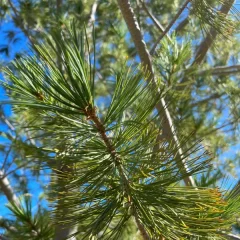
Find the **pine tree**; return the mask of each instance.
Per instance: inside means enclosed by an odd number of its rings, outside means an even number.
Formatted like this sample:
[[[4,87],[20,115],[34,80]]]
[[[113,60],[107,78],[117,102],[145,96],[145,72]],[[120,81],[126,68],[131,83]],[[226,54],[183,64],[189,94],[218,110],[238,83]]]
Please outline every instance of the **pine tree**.
[[[3,114],[2,117],[15,134],[4,133],[11,143],[7,157],[14,147],[14,154],[21,157],[19,161],[13,160],[18,168],[31,169],[31,172],[40,176],[45,169],[50,176],[51,182],[45,193],[49,202],[49,209],[40,206],[34,213],[26,182],[20,186],[25,194],[18,198],[9,184],[8,175],[17,171],[1,171],[0,187],[10,202],[8,206],[15,218],[1,221],[1,227],[5,229],[4,238],[15,239],[204,239],[217,239],[236,238],[230,231],[239,210],[239,188],[238,184],[231,190],[225,191],[216,187],[218,179],[222,177],[222,172],[212,173],[210,149],[214,153],[228,146],[222,142],[229,136],[215,130],[216,120],[209,120],[205,113],[216,115],[218,120],[222,118],[219,114],[223,106],[223,97],[228,96],[231,116],[226,125],[237,128],[238,120],[238,89],[237,76],[232,80],[228,76],[238,71],[238,65],[209,69],[209,61],[200,69],[196,66],[204,60],[208,50],[213,44],[219,44],[215,37],[230,38],[236,26],[234,19],[226,16],[231,11],[237,15],[237,11],[233,6],[234,1],[219,1],[221,5],[219,12],[215,7],[216,1],[188,1],[174,5],[167,2],[163,4],[138,1],[134,3],[120,0],[116,3],[92,2],[88,4],[82,1],[80,19],[76,13],[71,13],[74,21],[63,18],[65,8],[69,7],[67,3],[57,1],[56,8],[49,8],[56,17],[55,21],[46,27],[47,33],[40,33],[32,31],[36,24],[31,14],[27,17],[25,8],[39,9],[42,3],[20,2],[19,10],[10,2],[10,6],[15,16],[14,20],[30,40],[34,52],[15,60],[13,66],[4,69],[6,79],[3,83],[10,99],[4,102],[11,103],[14,107],[15,119],[21,124],[17,131]],[[205,32],[206,36],[193,56],[192,49],[196,47],[191,40],[199,35],[193,33],[189,37],[182,34],[183,28],[187,26],[190,17],[185,18],[175,29],[175,33],[170,35],[170,31],[187,8],[194,24],[198,23]],[[157,28],[149,30],[149,41],[145,42],[141,33],[151,25]],[[157,6],[162,7],[163,28],[154,15],[159,15]],[[218,99],[217,109],[212,113],[213,108],[209,100]],[[213,95],[200,99],[209,92],[205,87],[216,90]],[[129,46],[129,37],[124,37],[128,30],[135,47]],[[106,10],[108,10],[109,20],[102,21]],[[8,167],[8,156],[3,163],[3,169]],[[26,18],[27,26],[20,22],[20,17]],[[95,28],[90,27],[91,23],[97,16]],[[111,23],[114,9],[117,21]],[[140,55],[141,65],[136,60],[136,55]],[[231,143],[238,139],[231,135]],[[84,28],[81,21],[87,21]],[[108,25],[112,31],[105,31]],[[220,58],[225,64],[227,59]],[[217,58],[213,64],[220,62]],[[193,101],[195,93],[197,101]],[[148,49],[152,42],[152,49]]]

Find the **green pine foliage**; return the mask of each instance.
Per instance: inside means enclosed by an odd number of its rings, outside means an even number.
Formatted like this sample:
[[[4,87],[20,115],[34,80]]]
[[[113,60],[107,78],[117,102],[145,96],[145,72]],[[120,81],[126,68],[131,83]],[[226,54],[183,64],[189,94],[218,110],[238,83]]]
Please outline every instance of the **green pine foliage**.
[[[239,12],[236,7],[231,7],[231,1],[221,0],[215,1],[203,0],[195,0],[191,2],[193,3],[192,13],[199,19],[202,30],[206,33],[209,33],[209,27],[213,27],[215,31],[217,31],[221,35],[225,37],[227,37],[231,36],[232,32],[235,30],[237,22],[232,18],[226,18],[225,14],[221,13],[219,10],[219,5],[222,4],[225,8],[230,7],[231,9],[232,16],[234,16],[235,20],[239,18]],[[216,8],[216,1],[218,5]]]
[[[49,196],[52,202],[53,213],[52,217],[54,221],[64,224],[77,225],[79,229],[74,234],[83,239],[121,239],[130,221],[134,221],[138,230],[147,235],[152,239],[157,239],[161,236],[167,239],[185,239],[193,236],[202,238],[217,239],[224,239],[219,232],[229,228],[234,220],[234,214],[239,208],[238,193],[232,197],[218,188],[190,187],[179,186],[179,182],[187,176],[195,175],[210,166],[208,152],[202,152],[197,143],[193,144],[183,153],[188,160],[188,168],[187,172],[179,168],[178,162],[183,160],[176,157],[177,146],[167,144],[163,139],[158,142],[161,146],[158,150],[154,150],[158,133],[158,126],[154,121],[161,116],[154,110],[157,103],[166,92],[153,90],[152,83],[147,84],[144,80],[150,76],[139,67],[135,68],[129,67],[124,63],[121,71],[114,76],[115,82],[114,91],[111,97],[111,101],[102,113],[98,107],[94,94],[95,90],[94,73],[95,66],[90,62],[91,54],[86,47],[86,35],[76,30],[74,24],[71,30],[64,30],[48,39],[48,44],[52,52],[56,52],[60,58],[62,69],[57,66],[46,45],[35,45],[39,57],[29,56],[16,61],[14,65],[17,72],[5,68],[5,73],[9,82],[3,84],[11,93],[11,103],[20,111],[33,111],[37,122],[33,120],[25,125],[40,135],[34,136],[38,139],[48,138],[48,149],[44,146],[40,146],[41,151],[46,152],[43,166],[52,168],[52,181]],[[35,231],[36,237],[30,239],[47,239],[52,233],[49,228],[41,225],[43,220],[32,217],[28,197],[26,201],[26,207],[10,205],[10,209],[19,220],[23,221],[24,231],[30,231],[24,222],[34,224],[30,228]],[[175,51],[173,57],[178,55],[176,65],[188,56],[188,52],[180,55]],[[36,217],[41,219],[41,214],[37,213]],[[181,51],[186,51],[187,45]]]
[[[1,106],[0,113],[1,134],[0,153],[0,192],[9,202],[6,207],[10,213],[0,217],[0,239],[78,240],[89,239],[138,240],[199,239],[239,239],[235,234],[239,232],[239,184],[225,183],[225,175],[236,174],[239,166],[239,153],[233,147],[230,157],[223,160],[224,152],[239,142],[239,79],[238,51],[239,47],[238,26],[238,1],[228,0],[203,0],[121,1],[89,0],[53,1],[23,0],[19,1],[3,0],[0,4],[0,23],[12,22],[17,29],[3,31],[6,41],[0,46],[1,66],[5,78],[1,84],[7,96],[0,104],[11,104],[12,116],[6,115],[6,108]],[[145,47],[150,50],[157,41],[158,45],[153,56],[148,59],[154,71],[146,70],[146,64],[137,62]],[[170,138],[165,135],[166,120],[163,109],[158,108],[163,98],[166,103],[167,112],[170,116],[174,131]],[[135,17],[130,26],[119,7],[121,2],[128,2]],[[23,33],[33,48],[15,54],[12,47],[20,43]],[[138,41],[147,45],[139,47],[131,33],[131,29],[139,24]],[[30,189],[32,184],[39,184],[43,192],[38,196],[32,196],[40,190]],[[189,187],[185,180],[192,177],[195,184]],[[198,60],[199,49],[203,49],[202,60]],[[15,58],[9,65],[5,58]],[[170,25],[170,31],[162,34]],[[179,12],[183,13],[175,19]],[[161,42],[156,40],[162,36]]]
[[[53,230],[53,226],[51,225],[49,212],[48,212],[40,207],[36,210],[33,211],[31,201],[31,196],[26,194],[22,197],[20,205],[16,205],[15,203],[9,203],[8,206],[9,209],[16,218],[16,222],[7,235],[9,237],[16,240],[20,238],[28,240],[44,240],[52,238],[54,233]],[[33,214],[34,211],[34,216]],[[20,232],[20,237],[19,235]]]

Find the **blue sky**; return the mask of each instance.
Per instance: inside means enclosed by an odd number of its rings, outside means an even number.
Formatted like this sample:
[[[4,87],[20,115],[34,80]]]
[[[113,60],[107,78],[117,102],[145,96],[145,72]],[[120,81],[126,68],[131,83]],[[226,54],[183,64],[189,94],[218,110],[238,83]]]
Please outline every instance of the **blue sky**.
[[[0,27],[0,48],[4,47],[8,45],[9,46],[9,57],[4,54],[0,54],[0,60],[1,64],[4,63],[9,63],[14,58],[15,54],[21,52],[21,53],[25,52],[29,49],[28,46],[28,41],[20,29],[15,28],[13,23],[9,21],[10,22],[4,22]],[[38,203],[39,197],[43,190],[40,185],[47,179],[43,174],[36,182],[36,177],[31,175],[30,171],[27,171],[26,175],[28,176],[28,186],[29,192],[33,194],[32,196],[33,212],[36,208]],[[7,202],[6,196],[0,195],[0,200],[2,204],[0,204],[0,217],[8,215],[9,217],[9,212],[5,205]],[[17,32],[16,37],[18,40],[13,43],[12,40],[9,45],[9,40],[7,36],[8,31],[12,31]],[[11,116],[12,113],[10,105],[4,105],[3,107],[6,117]],[[9,141],[0,134],[0,144],[8,144]],[[6,98],[4,89],[0,86],[0,99]],[[0,131],[6,132],[7,128],[5,124],[0,124]],[[0,153],[0,163],[3,162],[4,155]],[[10,178],[11,184],[15,185],[15,180],[12,178]],[[13,170],[16,166],[13,165],[9,170]],[[0,72],[0,79],[3,80],[3,76]],[[21,174],[21,170],[19,170],[18,173]],[[46,202],[42,205],[46,206]]]

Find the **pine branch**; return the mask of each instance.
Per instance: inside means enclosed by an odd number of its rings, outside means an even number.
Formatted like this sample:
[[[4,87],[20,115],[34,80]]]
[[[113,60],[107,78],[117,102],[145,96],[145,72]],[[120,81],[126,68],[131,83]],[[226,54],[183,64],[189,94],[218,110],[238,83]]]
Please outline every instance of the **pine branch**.
[[[52,239],[57,240],[64,240],[68,238],[68,237],[76,232],[76,227],[66,224],[58,223],[55,227],[54,238]],[[57,22],[59,22],[59,19],[61,14],[62,8],[62,4],[63,4],[62,0],[56,0],[56,12]],[[62,172],[67,173],[71,173],[73,169],[72,170],[72,166],[60,166]],[[59,199],[56,208],[56,214],[59,212],[62,207],[62,205],[64,201],[64,199]],[[57,54],[57,64],[60,70],[61,69],[62,71],[62,60],[61,55]],[[74,236],[69,239],[71,240],[76,240],[76,238]],[[68,209],[64,209],[64,210],[66,214],[68,213]],[[57,46],[58,50],[58,52],[61,52],[59,46]],[[69,191],[64,187],[63,191]]]
[[[125,173],[125,172],[121,163],[121,159],[117,154],[117,152],[115,148],[108,137],[106,133],[106,130],[103,124],[97,116],[96,114],[96,110],[90,106],[84,110],[85,115],[87,119],[93,122],[100,135],[106,146],[108,151],[111,156],[118,171],[122,182],[123,184],[123,189],[126,194],[127,194],[126,198],[128,199],[130,207],[131,205],[133,212],[134,219],[135,217],[136,224],[144,240],[150,240],[150,238],[142,223],[140,221],[139,217],[132,200],[131,191],[128,178]]]
[[[7,161],[9,156],[12,149],[12,144],[7,151],[5,155],[4,160],[2,164],[1,170],[3,170],[6,166]]]
[[[218,33],[216,29],[212,27],[209,32],[205,39],[202,42],[198,48],[193,64],[200,64],[203,60],[207,53],[209,49],[212,45],[217,36]],[[221,13],[227,15],[231,9],[235,1],[236,0],[228,0],[230,1],[225,1],[220,10],[218,11]]]
[[[148,82],[155,78],[154,74],[153,65],[152,67],[151,57],[147,49],[146,45],[144,41],[138,24],[135,17],[129,1],[127,0],[118,0],[118,4],[129,30],[139,55],[142,63],[146,70],[150,73],[150,77],[148,80]],[[179,141],[177,135],[176,137],[176,132],[169,112],[166,105],[165,101],[162,97],[161,100],[156,107],[159,113],[163,114],[162,134],[162,138],[166,139],[169,141],[173,141],[178,148],[177,157],[180,159],[182,159],[183,153],[182,149],[180,147]],[[195,186],[194,179],[190,176],[185,178],[184,181],[186,185]],[[183,168],[187,173],[188,169],[186,162],[182,160],[181,165],[179,168]],[[158,88],[156,82],[154,81],[154,88]]]
[[[70,236],[76,232],[77,232],[77,228],[75,225],[75,227],[71,225],[65,224],[58,224],[55,229],[55,234],[54,239],[57,240],[63,240]],[[98,5],[96,0],[92,6],[90,14],[89,13],[88,26],[95,22],[95,16]],[[73,167],[71,166],[61,166],[61,171],[65,173],[66,174],[71,174],[72,170],[73,172]],[[65,200],[59,200],[57,207],[57,208],[61,209],[62,203]],[[61,69],[61,62],[60,57],[58,57],[58,61],[60,69]],[[66,216],[68,213],[68,209],[64,209]],[[74,240],[77,238],[74,236],[73,236],[69,239]],[[64,189],[63,191],[67,192],[69,190],[65,188]],[[60,7],[59,5],[58,10]],[[58,1],[60,0],[56,0]],[[58,213],[58,210],[57,211]]]
[[[4,115],[1,111],[0,116],[0,117],[10,129],[11,131],[15,131],[15,128]]]
[[[81,35],[76,32],[74,26],[73,33],[69,32],[69,42],[63,36],[60,40],[56,34],[52,41],[61,46],[61,53],[64,59],[63,64],[69,67],[66,76],[62,75],[55,63],[55,56],[49,56],[49,49],[43,46],[38,48],[40,53],[39,60],[31,57],[19,61],[16,69],[19,71],[19,78],[15,76],[15,71],[6,70],[12,84],[7,87],[20,95],[12,94],[12,104],[20,105],[19,109],[37,109],[38,116],[44,119],[44,124],[39,126],[39,122],[32,123],[33,129],[45,132],[41,137],[51,138],[53,143],[48,151],[54,152],[57,156],[53,156],[61,165],[63,174],[53,180],[52,190],[56,189],[59,199],[58,203],[62,207],[56,209],[56,219],[70,230],[70,225],[80,224],[79,232],[83,239],[88,237],[117,238],[128,222],[131,217],[135,217],[136,223],[144,239],[159,238],[161,234],[167,239],[176,239],[185,235],[205,237],[219,235],[216,231],[220,229],[227,229],[232,218],[232,212],[238,207],[239,203],[233,206],[222,201],[222,192],[217,189],[178,188],[172,186],[187,175],[197,173],[209,166],[205,154],[188,160],[191,168],[187,174],[179,169],[176,163],[182,159],[177,159],[176,155],[178,144],[166,144],[160,140],[162,147],[156,154],[152,150],[157,134],[157,128],[151,124],[149,117],[154,121],[157,116],[154,105],[160,100],[161,95],[156,85],[154,93],[151,88],[154,78],[149,78],[150,84],[140,84],[145,75],[143,71],[131,72],[128,67],[122,69],[121,74],[117,75],[115,91],[105,117],[101,120],[102,112],[97,115],[93,95],[94,91],[93,84],[88,75],[91,67],[79,51],[82,42],[77,40]],[[184,154],[184,159],[196,153],[199,149],[194,143]],[[132,119],[122,117],[128,109],[132,112]],[[32,73],[28,81],[23,81],[31,69]],[[40,98],[35,89],[42,89]],[[207,214],[202,217],[198,213],[203,211]],[[49,71],[44,67],[49,64]],[[226,215],[222,212],[226,209]],[[65,80],[69,79],[70,83]]]
[[[183,5],[179,10],[172,20],[162,34],[157,40],[156,42],[150,51],[150,54],[153,55],[154,55],[156,49],[158,44],[169,31],[177,20],[187,6],[191,1],[192,0],[186,0],[186,1]]]
[[[219,66],[211,69],[205,70],[198,72],[199,75],[212,74],[210,75],[222,76],[235,74],[240,72],[240,65],[234,65],[230,66]]]
[[[218,32],[217,31],[213,26],[210,30],[210,31],[206,37],[199,46],[197,52],[193,61],[192,65],[200,64],[203,60],[207,53],[209,49],[212,45],[217,36]],[[219,9],[220,13],[227,15],[232,7],[233,3],[234,5],[235,0],[229,0],[229,2],[226,1],[222,6],[220,10]],[[182,81],[181,79],[181,84],[184,86],[188,79],[187,77],[183,77]],[[178,87],[178,90],[181,91],[183,90],[183,87]],[[204,74],[205,72],[203,71],[202,73]]]
[[[218,93],[216,93],[212,95],[207,98],[201,100],[193,103],[190,105],[191,108],[201,105],[205,103],[207,103],[212,100],[222,97],[225,93],[220,93],[222,94]]]

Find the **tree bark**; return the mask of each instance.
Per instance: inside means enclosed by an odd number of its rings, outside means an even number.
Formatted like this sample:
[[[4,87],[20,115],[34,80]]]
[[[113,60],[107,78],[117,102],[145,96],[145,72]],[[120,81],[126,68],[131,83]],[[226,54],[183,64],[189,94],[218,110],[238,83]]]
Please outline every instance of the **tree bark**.
[[[151,57],[148,51],[145,43],[142,36],[138,23],[135,18],[134,13],[128,0],[118,0],[118,4],[124,19],[126,23],[140,58],[143,65],[146,70],[150,73],[150,77],[148,79],[148,83],[153,80],[154,88],[158,88],[157,84],[155,80],[154,71],[153,69]],[[178,159],[182,159],[181,163],[179,163],[179,168],[182,169],[185,173],[189,171],[186,163],[183,157],[183,152],[181,148],[180,149],[180,144],[169,112],[166,104],[164,98],[161,98],[160,102],[158,103],[156,107],[159,113],[162,114],[163,121],[162,124],[162,132],[161,139],[165,139],[169,142],[173,142],[178,147],[177,156]],[[189,177],[185,177],[184,181],[186,185],[191,186],[195,186],[194,180],[190,175]]]
[[[4,194],[7,198],[9,202],[11,202],[18,206],[20,205],[19,201],[13,190],[13,188],[12,188],[8,179],[5,175],[3,171],[1,169],[0,171],[0,188]]]

